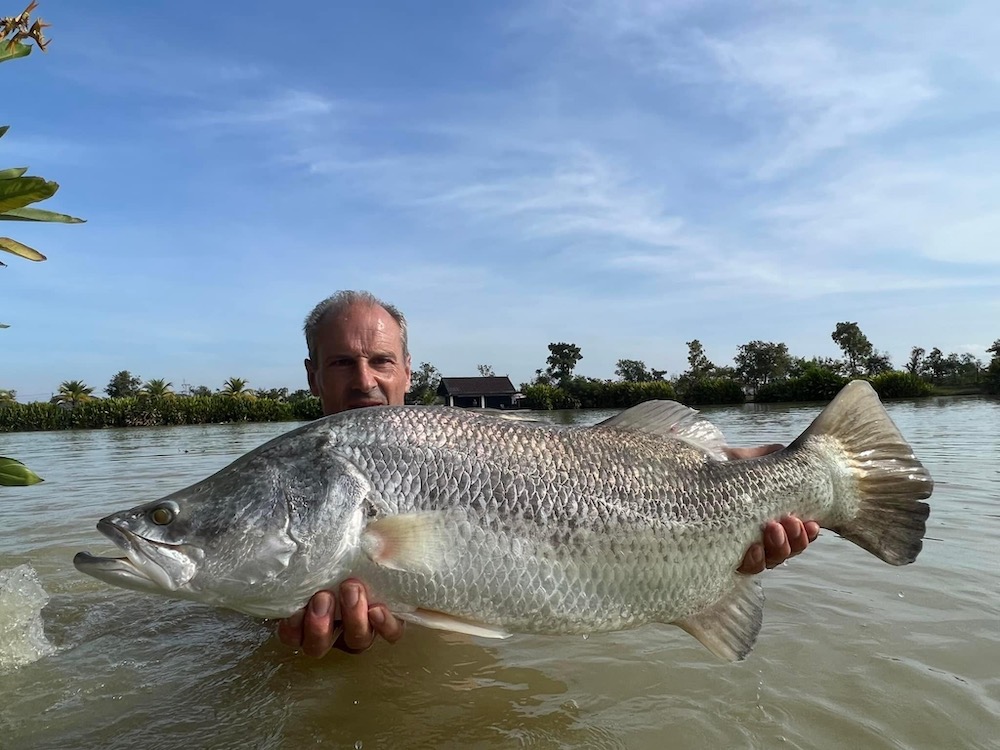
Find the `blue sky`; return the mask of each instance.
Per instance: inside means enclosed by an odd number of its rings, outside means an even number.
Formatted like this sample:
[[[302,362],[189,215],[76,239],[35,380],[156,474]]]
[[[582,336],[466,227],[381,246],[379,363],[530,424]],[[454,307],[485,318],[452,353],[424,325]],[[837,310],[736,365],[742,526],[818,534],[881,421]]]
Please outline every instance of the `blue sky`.
[[[117,370],[217,389],[230,375],[248,378],[252,387],[304,387],[302,320],[314,303],[339,288],[365,288],[401,307],[410,319],[413,363],[432,362],[444,375],[471,375],[482,362],[520,384],[545,364],[548,342],[569,341],[582,347],[578,374],[613,378],[616,360],[631,357],[675,375],[686,368],[687,341],[698,337],[715,363],[728,365],[740,344],[756,339],[785,342],[795,356],[836,356],[830,335],[838,321],[853,321],[901,367],[913,345],[979,355],[1000,335],[1000,22],[993,3],[619,2],[432,3],[90,2],[43,0],[38,13],[52,24],[50,52],[0,66],[6,84],[0,166],[26,166],[63,186],[45,207],[87,218],[80,226],[6,224],[4,232],[40,249],[50,258],[40,265],[9,257],[0,274],[0,349],[0,387],[15,388],[21,400],[47,398],[63,379],[83,379],[100,392]]]

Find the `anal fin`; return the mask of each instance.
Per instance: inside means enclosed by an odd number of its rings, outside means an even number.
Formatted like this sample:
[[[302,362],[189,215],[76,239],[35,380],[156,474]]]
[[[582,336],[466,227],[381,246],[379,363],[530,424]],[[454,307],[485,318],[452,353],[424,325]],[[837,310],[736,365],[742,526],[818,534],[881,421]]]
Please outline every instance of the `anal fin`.
[[[693,615],[673,623],[693,636],[718,657],[730,661],[741,661],[749,654],[755,643],[762,624],[764,597],[762,589],[755,576],[736,574],[737,586],[725,597],[711,606]]]
[[[412,611],[395,613],[398,618],[429,628],[466,634],[485,638],[500,639],[509,638],[511,634],[500,627],[476,622],[434,610],[418,608]]]

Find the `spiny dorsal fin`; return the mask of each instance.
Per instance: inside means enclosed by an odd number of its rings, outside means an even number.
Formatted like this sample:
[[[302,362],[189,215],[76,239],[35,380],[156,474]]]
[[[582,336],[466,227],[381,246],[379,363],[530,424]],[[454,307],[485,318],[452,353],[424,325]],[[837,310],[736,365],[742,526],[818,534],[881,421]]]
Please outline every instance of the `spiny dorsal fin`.
[[[657,400],[641,403],[597,424],[594,428],[613,428],[645,433],[682,440],[704,451],[717,460],[726,460],[727,456],[724,450],[726,439],[720,430],[696,411],[675,401],[663,400]]]
[[[728,661],[741,661],[751,652],[758,635],[762,622],[764,595],[756,576],[736,574],[736,585],[734,589],[712,606],[693,615],[673,623],[693,636],[717,656]]]

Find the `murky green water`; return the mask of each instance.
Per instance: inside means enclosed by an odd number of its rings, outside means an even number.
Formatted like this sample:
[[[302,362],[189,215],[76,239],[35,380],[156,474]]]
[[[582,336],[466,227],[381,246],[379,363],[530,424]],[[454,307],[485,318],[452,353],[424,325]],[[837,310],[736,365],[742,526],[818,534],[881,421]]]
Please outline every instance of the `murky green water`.
[[[924,551],[914,565],[895,569],[829,533],[792,562],[763,576],[768,600],[759,644],[745,663],[721,664],[688,635],[667,625],[585,638],[516,636],[502,644],[411,628],[395,648],[382,643],[361,657],[336,653],[316,662],[280,645],[268,624],[201,606],[111,588],[74,570],[71,556],[81,549],[110,553],[111,547],[94,529],[95,520],[113,510],[148,500],[196,481],[292,425],[273,424],[0,435],[0,454],[20,457],[48,480],[40,486],[0,490],[0,572],[28,563],[51,598],[41,613],[47,639],[57,651],[20,667],[0,669],[0,748],[190,748],[411,747],[668,748],[997,748],[1000,742],[1000,401],[975,398],[890,403],[889,411],[937,481]],[[737,445],[789,440],[798,434],[819,410],[813,406],[709,409],[708,413]],[[31,608],[32,596],[0,589],[0,619]],[[595,421],[608,413],[552,414],[553,419]]]

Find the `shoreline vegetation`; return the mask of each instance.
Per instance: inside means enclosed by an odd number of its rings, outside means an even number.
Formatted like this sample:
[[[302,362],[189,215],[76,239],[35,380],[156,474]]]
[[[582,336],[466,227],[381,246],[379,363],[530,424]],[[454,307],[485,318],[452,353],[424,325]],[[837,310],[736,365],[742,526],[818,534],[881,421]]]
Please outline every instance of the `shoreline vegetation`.
[[[883,400],[943,396],[1000,394],[1000,338],[986,349],[993,356],[988,365],[972,356],[914,347],[903,370],[893,369],[888,354],[877,351],[855,322],[838,322],[831,336],[843,353],[843,359],[793,357],[784,343],[752,341],[740,346],[731,367],[712,364],[698,339],[688,342],[688,370],[673,378],[639,360],[618,359],[615,380],[580,376],[573,373],[583,356],[579,347],[569,342],[550,343],[546,369],[536,369],[534,381],[521,384],[517,404],[520,409],[545,410],[593,408],[624,409],[649,400],[675,400],[690,406],[828,402],[852,379],[867,379]],[[49,402],[19,403],[14,392],[0,389],[0,432],[256,422],[310,421],[321,416],[320,401],[304,388],[290,393],[287,388],[251,390],[246,379],[231,376],[217,392],[201,384],[178,395],[166,379],[143,380],[124,369],[113,376],[104,390],[108,398],[95,397],[93,388],[78,380],[64,381]],[[439,370],[425,361],[414,368],[406,403],[426,405],[441,402]],[[495,376],[492,365],[477,365],[480,376]]]
[[[72,404],[43,402],[0,404],[0,432],[41,431],[71,429],[88,429],[253,422],[308,421],[322,416],[319,400],[312,396],[293,401],[256,397],[246,394],[233,395],[185,396],[169,394],[161,396],[145,396],[110,398],[93,398]]]
[[[323,415],[317,397],[298,392],[290,397],[268,397],[245,392],[236,394],[222,393],[195,396],[172,394],[99,398],[93,397],[76,401],[19,403],[14,401],[0,402],[0,433],[14,432],[257,422],[310,421]],[[680,395],[674,383],[666,381],[640,382],[611,381],[577,377],[561,385],[535,383],[523,386],[523,410],[581,409],[594,408],[623,409],[651,399],[672,399],[694,406],[737,405],[748,403],[804,403],[829,401],[851,378],[827,371],[813,370],[797,378],[786,378],[759,389],[753,398],[748,398],[739,381],[722,377],[711,377],[684,384]],[[984,384],[934,385],[910,373],[891,371],[868,379],[883,400],[940,396],[987,395],[992,391]]]

